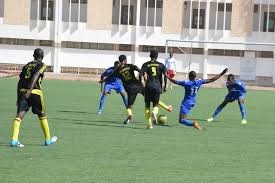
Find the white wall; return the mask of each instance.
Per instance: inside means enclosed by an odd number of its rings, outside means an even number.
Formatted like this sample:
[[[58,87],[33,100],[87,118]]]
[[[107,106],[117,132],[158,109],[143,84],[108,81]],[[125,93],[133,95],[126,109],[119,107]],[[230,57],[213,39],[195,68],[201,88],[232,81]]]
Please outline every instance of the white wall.
[[[25,64],[33,60],[33,52],[36,47],[30,46],[9,45],[1,45],[0,43],[0,63],[4,63],[21,64]],[[50,66],[53,65],[52,60],[52,53],[53,49],[48,47],[39,47],[42,48],[44,51],[44,58],[43,62],[48,65]]]
[[[60,66],[71,67],[103,68],[107,68],[113,65],[114,61],[118,60],[118,56],[121,54],[125,54],[127,57],[128,63],[132,63],[135,53],[131,52],[109,51],[103,50],[77,49],[61,48],[61,55]],[[25,64],[33,59],[32,55],[33,51],[36,47],[30,46],[6,45],[0,45],[0,63]],[[241,58],[237,57],[213,56],[208,56],[207,61],[207,68],[208,74],[217,74],[221,72],[225,67],[229,68],[230,72],[239,76],[240,72],[240,66]],[[177,61],[177,72],[189,72],[189,60],[190,62],[190,70],[193,70],[199,73],[203,73],[203,64],[204,56],[202,55],[174,54],[174,56]],[[273,59],[265,59],[261,58],[257,59],[256,70],[256,76],[273,77]],[[52,61],[53,59],[53,49],[48,47],[40,47],[44,50],[45,54],[44,62],[48,65],[53,65]],[[141,68],[142,64],[149,60],[149,53],[139,52],[135,60],[135,64]],[[158,61],[164,63],[165,54],[161,53],[160,52]]]

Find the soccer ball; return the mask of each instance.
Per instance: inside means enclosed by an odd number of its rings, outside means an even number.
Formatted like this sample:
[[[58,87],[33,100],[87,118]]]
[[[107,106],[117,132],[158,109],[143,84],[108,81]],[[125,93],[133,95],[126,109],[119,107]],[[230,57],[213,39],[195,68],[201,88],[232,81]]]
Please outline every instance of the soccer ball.
[[[167,123],[167,117],[164,115],[159,115],[157,119],[159,125],[165,125],[163,124]]]

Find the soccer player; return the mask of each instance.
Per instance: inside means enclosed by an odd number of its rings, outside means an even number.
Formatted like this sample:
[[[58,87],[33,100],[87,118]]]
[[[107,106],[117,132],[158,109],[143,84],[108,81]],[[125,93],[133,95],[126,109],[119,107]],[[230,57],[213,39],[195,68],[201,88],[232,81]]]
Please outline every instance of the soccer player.
[[[215,81],[225,74],[228,70],[229,69],[224,69],[221,73],[217,75],[212,78],[208,79],[196,79],[196,73],[195,71],[191,71],[189,74],[189,81],[184,81],[186,80],[181,81],[177,81],[173,79],[168,77],[169,80],[175,84],[179,85],[185,88],[185,95],[183,100],[181,104],[179,118],[179,123],[180,123],[187,126],[191,126],[199,130],[201,130],[201,128],[198,123],[197,121],[191,122],[193,121],[188,120],[187,117],[193,107],[195,106],[196,102],[196,96],[201,86],[201,85],[213,82]]]
[[[150,55],[151,60],[143,64],[141,69],[140,72],[140,80],[144,87],[145,109],[145,115],[148,123],[147,127],[148,129],[152,129],[153,128],[152,122],[154,123],[153,124],[157,124],[157,115],[159,110],[158,107],[159,100],[163,88],[163,91],[166,91],[167,77],[167,70],[165,66],[161,63],[157,61],[158,56],[158,52],[155,50],[151,50]],[[150,115],[150,105],[152,101],[153,106],[153,110]],[[164,86],[162,89],[162,76],[164,76]]]
[[[16,117],[13,122],[13,134],[12,139],[10,142],[10,146],[15,147],[25,147],[18,140],[20,125],[25,114],[26,114],[30,107],[32,107],[32,113],[37,114],[40,120],[41,127],[44,133],[45,139],[45,146],[51,145],[57,141],[57,136],[50,137],[50,131],[47,118],[45,112],[44,100],[43,93],[41,87],[41,82],[43,78],[46,69],[46,65],[42,62],[44,55],[43,50],[39,48],[35,49],[33,54],[34,60],[25,65],[22,70],[19,76],[20,77],[17,88],[17,113]]]
[[[235,80],[234,76],[233,74],[229,74],[227,78],[227,81],[226,86],[228,90],[228,94],[226,96],[224,100],[218,107],[215,111],[212,117],[207,120],[209,122],[213,122],[211,121],[215,120],[218,115],[227,104],[235,101],[236,99],[238,102],[241,113],[242,117],[241,125],[242,124],[244,125],[247,124],[246,117],[246,115],[244,103],[244,96],[247,90],[245,84],[240,80]]]
[[[97,114],[101,114],[102,113],[105,101],[106,101],[107,95],[108,94],[110,93],[112,89],[114,90],[121,95],[125,106],[127,107],[127,98],[126,93],[123,86],[121,81],[119,78],[115,77],[112,77],[105,81],[104,89],[103,87],[103,83],[101,83],[101,89],[102,95],[100,99],[99,107],[97,113]],[[119,61],[117,61],[114,63],[114,67],[111,67],[107,69],[103,72],[101,76],[101,80],[102,80],[113,72],[115,68],[119,67],[120,64]]]
[[[170,52],[170,57],[165,60],[165,67],[166,67],[168,71],[168,75],[170,78],[174,78],[176,74],[176,60],[173,56],[173,54],[174,53]],[[172,84],[170,81],[170,89],[172,89]]]
[[[120,66],[117,68],[108,76],[103,80],[100,81],[100,83],[104,82],[110,78],[111,77],[116,77],[120,78],[122,82],[128,97],[127,113],[127,117],[125,121],[124,120],[124,124],[129,124],[132,119],[133,114],[132,111],[132,107],[136,99],[137,94],[139,93],[143,94],[143,89],[141,84],[135,75],[135,71],[140,72],[140,69],[135,65],[131,64],[127,64],[127,59],[125,55],[120,55],[119,58]],[[168,106],[161,102],[158,104],[170,112],[172,111],[172,106]]]

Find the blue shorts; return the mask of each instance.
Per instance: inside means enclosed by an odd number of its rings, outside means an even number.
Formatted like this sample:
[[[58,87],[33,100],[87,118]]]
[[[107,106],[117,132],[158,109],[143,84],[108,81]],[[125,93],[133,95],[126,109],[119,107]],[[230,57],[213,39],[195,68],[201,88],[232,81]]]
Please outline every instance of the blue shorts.
[[[118,93],[124,93],[125,92],[124,88],[122,84],[105,84],[104,87],[104,92],[109,93],[107,92],[111,92],[111,90],[114,90]]]
[[[245,94],[241,93],[243,94],[232,94],[230,93],[226,95],[225,99],[230,101],[231,102],[232,102],[239,99],[243,99]]]
[[[194,104],[181,104],[180,110],[180,114],[188,115],[193,107],[196,105]]]

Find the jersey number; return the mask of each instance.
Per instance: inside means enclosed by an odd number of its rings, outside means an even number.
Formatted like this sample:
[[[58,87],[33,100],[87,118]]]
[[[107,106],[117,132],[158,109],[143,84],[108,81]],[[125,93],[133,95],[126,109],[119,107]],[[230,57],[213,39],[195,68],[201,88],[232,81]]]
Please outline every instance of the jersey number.
[[[131,76],[128,70],[127,72],[123,72],[122,74],[126,82],[127,81],[131,79]]]
[[[157,73],[156,68],[157,67],[151,67],[152,72],[152,76],[156,76]]]
[[[37,65],[35,64],[29,64],[27,67],[26,74],[25,75],[25,79],[27,79],[31,78],[32,71],[31,73],[32,69]]]
[[[194,88],[192,88],[191,91],[191,95],[195,95],[198,91],[198,87]]]

